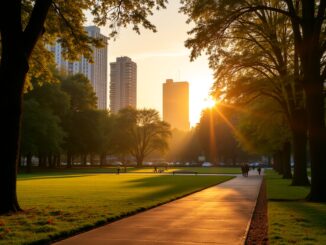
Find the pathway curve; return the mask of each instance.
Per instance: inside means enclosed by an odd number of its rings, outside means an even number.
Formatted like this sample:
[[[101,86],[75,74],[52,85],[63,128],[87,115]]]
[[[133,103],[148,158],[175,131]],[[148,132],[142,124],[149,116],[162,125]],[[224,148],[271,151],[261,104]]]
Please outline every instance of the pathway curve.
[[[169,203],[123,219],[95,229],[58,242],[57,245],[84,245],[88,244],[97,245],[173,245],[223,244],[244,244],[252,215],[255,206],[261,183],[262,177],[251,171],[248,178],[239,176],[231,180]]]

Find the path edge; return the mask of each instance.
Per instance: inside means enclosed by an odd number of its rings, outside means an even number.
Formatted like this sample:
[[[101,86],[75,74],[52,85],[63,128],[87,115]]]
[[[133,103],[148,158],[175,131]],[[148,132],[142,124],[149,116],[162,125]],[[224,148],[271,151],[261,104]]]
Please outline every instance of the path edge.
[[[251,225],[253,218],[254,213],[257,207],[258,199],[259,195],[261,191],[261,189],[263,186],[264,176],[262,176],[259,189],[257,193],[255,204],[253,209],[252,210],[250,217],[250,219],[247,225],[245,233],[241,240],[242,240],[241,244],[246,245],[247,238]]]

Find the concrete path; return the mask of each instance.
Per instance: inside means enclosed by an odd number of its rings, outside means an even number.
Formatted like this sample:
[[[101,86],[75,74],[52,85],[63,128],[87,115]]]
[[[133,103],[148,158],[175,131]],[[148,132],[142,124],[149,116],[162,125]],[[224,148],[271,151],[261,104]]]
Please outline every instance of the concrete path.
[[[84,245],[88,244],[97,245],[107,244],[112,245],[180,245],[217,244],[244,244],[253,211],[255,206],[261,183],[262,177],[256,175],[257,171],[249,173],[249,178],[239,176],[231,180],[169,203],[109,224],[104,226],[61,241],[55,244],[66,245]]]

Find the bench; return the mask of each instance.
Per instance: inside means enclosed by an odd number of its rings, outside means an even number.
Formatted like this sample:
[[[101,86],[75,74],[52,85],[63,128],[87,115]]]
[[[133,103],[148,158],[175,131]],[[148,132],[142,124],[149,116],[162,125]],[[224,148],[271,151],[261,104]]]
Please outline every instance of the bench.
[[[193,174],[197,175],[199,173],[195,171],[179,170],[181,171],[175,171],[171,172],[174,174],[172,175],[177,174]]]

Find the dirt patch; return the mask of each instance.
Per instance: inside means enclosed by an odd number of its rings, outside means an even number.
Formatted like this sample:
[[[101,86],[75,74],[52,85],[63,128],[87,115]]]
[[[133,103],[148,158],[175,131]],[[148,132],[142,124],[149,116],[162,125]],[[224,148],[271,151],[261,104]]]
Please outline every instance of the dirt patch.
[[[268,225],[267,206],[266,185],[265,180],[263,180],[258,197],[252,220],[250,226],[245,244],[249,245],[260,244],[264,244],[268,245],[269,244],[268,237]]]

